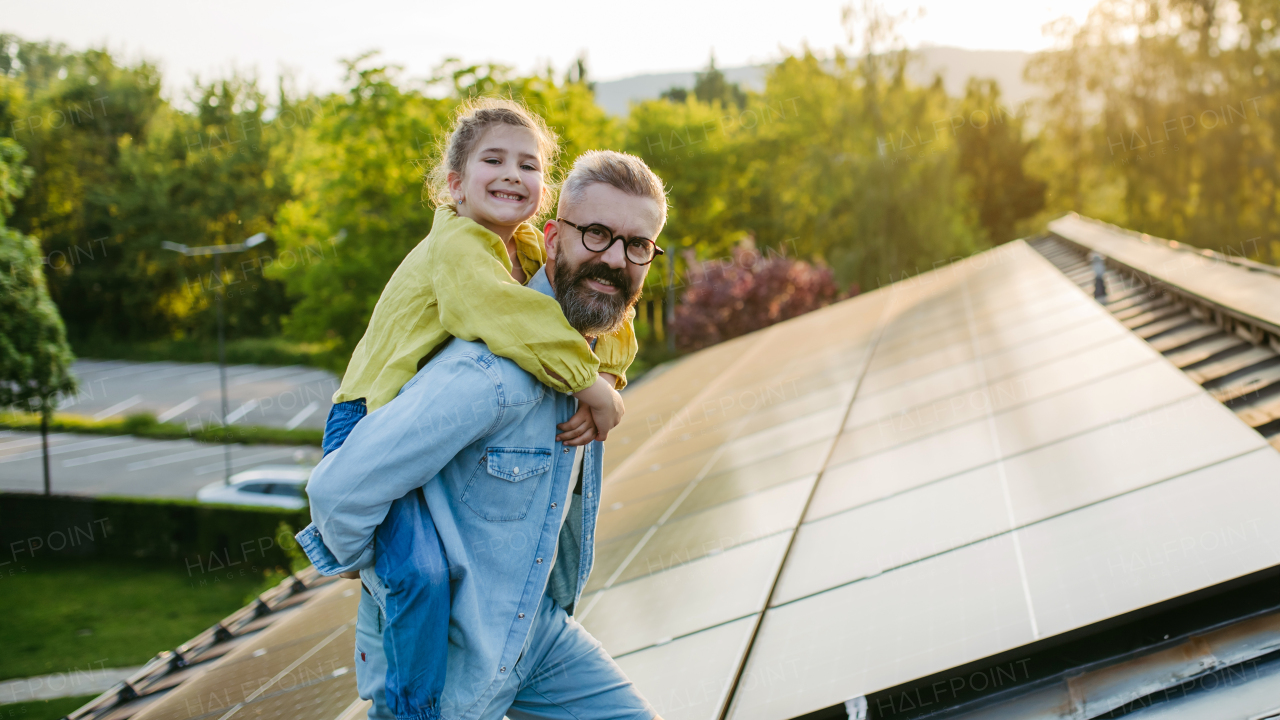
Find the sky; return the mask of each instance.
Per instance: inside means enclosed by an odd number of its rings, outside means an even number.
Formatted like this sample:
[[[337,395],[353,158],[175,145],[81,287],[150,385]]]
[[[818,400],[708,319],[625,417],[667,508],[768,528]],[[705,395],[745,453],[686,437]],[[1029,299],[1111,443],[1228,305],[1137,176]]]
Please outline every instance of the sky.
[[[104,45],[129,61],[144,57],[159,63],[170,91],[189,85],[193,76],[209,78],[236,70],[258,74],[268,88],[280,72],[292,72],[301,90],[327,91],[341,88],[342,70],[339,60],[377,49],[391,63],[402,65],[410,77],[427,77],[445,58],[456,57],[468,62],[499,62],[526,73],[550,64],[561,72],[585,50],[591,80],[611,80],[645,73],[683,71],[704,67],[712,51],[722,68],[767,62],[806,45],[826,52],[847,42],[840,21],[842,0],[695,2],[688,0],[648,0],[633,4],[595,0],[473,1],[347,0],[221,0],[215,3],[167,0],[113,0],[109,2],[54,0],[0,0],[0,30],[31,40],[53,39],[76,49]],[[1038,50],[1052,45],[1041,26],[1064,15],[1082,21],[1095,0],[988,0],[984,2],[883,0],[890,13],[923,7],[926,15],[903,28],[902,35],[909,46],[942,45],[974,49]]]

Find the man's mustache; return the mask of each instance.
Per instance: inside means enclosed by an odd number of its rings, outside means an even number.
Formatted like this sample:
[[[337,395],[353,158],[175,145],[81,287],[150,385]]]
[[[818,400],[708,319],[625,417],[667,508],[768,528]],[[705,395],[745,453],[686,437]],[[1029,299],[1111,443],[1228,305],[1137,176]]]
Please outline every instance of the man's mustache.
[[[603,281],[617,288],[622,298],[631,301],[633,293],[633,282],[629,275],[622,269],[612,267],[599,260],[585,263],[577,270],[572,279],[571,284],[575,286],[588,279]]]

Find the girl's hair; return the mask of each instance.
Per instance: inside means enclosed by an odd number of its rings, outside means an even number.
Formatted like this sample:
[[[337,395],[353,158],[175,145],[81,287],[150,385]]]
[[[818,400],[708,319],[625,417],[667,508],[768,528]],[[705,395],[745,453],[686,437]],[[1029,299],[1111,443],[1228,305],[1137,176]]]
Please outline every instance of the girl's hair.
[[[437,161],[425,178],[426,192],[430,200],[437,206],[453,204],[453,200],[449,192],[448,177],[451,172],[463,173],[467,162],[485,131],[497,124],[528,128],[535,136],[541,157],[544,188],[538,211],[539,216],[550,210],[555,193],[550,174],[550,167],[555,161],[560,151],[558,137],[539,116],[531,112],[522,103],[503,98],[485,97],[464,101],[458,108],[453,130],[439,148]]]

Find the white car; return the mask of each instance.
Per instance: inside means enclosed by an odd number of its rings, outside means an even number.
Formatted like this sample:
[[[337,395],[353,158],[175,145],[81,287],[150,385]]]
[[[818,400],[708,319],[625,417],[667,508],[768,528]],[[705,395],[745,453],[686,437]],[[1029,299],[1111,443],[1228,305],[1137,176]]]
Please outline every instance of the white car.
[[[312,471],[311,467],[295,465],[265,465],[232,475],[229,484],[221,480],[210,484],[199,490],[197,494],[198,501],[208,503],[280,507],[292,509],[302,509],[308,507],[304,489]]]

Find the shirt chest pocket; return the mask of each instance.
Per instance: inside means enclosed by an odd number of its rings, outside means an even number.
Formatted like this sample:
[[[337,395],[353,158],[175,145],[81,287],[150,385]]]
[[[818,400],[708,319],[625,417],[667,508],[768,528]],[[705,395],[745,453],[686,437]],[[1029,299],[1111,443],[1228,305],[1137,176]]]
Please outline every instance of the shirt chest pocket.
[[[526,448],[487,448],[459,499],[485,520],[497,522],[523,520],[527,514],[540,482],[547,474],[552,462],[552,452],[548,449]]]

